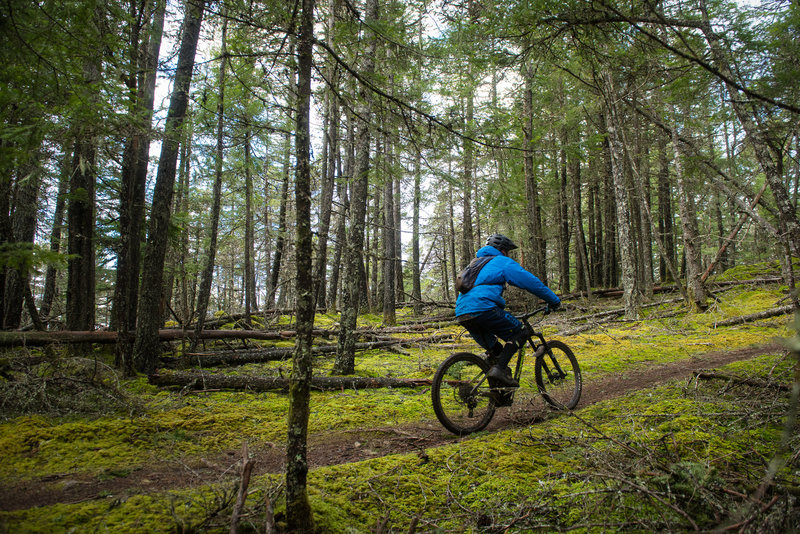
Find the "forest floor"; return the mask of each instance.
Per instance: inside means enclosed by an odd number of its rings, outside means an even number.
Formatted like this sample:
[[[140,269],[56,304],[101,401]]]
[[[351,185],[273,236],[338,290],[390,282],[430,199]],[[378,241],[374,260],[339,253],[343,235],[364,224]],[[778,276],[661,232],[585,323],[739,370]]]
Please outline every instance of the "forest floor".
[[[20,510],[59,503],[72,504],[98,499],[110,495],[118,496],[127,494],[202,486],[234,469],[241,456],[241,450],[227,450],[207,455],[149,464],[126,473],[118,473],[104,480],[92,475],[68,474],[42,477],[7,484],[0,493],[0,511]],[[342,430],[334,430],[311,434],[308,441],[308,461],[311,469],[366,460],[399,453],[416,452],[424,458],[426,449],[453,443],[459,439],[446,431],[435,419],[409,424]],[[584,407],[672,380],[691,379],[695,371],[713,369],[732,362],[747,360],[771,350],[780,350],[775,343],[725,351],[715,351],[691,355],[687,358],[662,364],[635,368],[623,373],[608,375],[599,380],[585,382],[580,407]],[[249,453],[254,462],[253,475],[284,472],[285,454],[282,444],[268,444],[260,447],[250,446]],[[553,414],[540,402],[538,408],[523,415],[501,408],[488,428],[488,432],[496,432],[524,424],[528,425],[551,418]]]

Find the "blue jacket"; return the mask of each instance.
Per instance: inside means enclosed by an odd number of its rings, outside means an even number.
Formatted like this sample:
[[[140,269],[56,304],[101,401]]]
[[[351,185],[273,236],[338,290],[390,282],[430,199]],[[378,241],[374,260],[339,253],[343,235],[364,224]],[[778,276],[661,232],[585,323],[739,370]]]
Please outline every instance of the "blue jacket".
[[[506,283],[526,290],[554,306],[560,303],[559,297],[535,276],[526,270],[514,260],[501,254],[499,250],[491,246],[485,246],[477,252],[476,257],[489,256],[498,256],[485,264],[476,278],[474,287],[466,293],[459,293],[456,304],[456,316],[481,313],[497,307],[503,309],[507,305],[502,296]]]

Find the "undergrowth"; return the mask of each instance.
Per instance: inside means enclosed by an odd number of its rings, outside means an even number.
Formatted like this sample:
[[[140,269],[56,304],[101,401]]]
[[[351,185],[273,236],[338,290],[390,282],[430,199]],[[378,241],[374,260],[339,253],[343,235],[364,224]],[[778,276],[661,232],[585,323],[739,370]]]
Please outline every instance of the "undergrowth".
[[[96,357],[71,357],[61,358],[51,355],[43,357],[21,349],[4,356],[0,365],[0,420],[31,414],[68,417],[77,414],[88,416],[141,412],[141,401],[126,391],[123,382],[114,369]]]

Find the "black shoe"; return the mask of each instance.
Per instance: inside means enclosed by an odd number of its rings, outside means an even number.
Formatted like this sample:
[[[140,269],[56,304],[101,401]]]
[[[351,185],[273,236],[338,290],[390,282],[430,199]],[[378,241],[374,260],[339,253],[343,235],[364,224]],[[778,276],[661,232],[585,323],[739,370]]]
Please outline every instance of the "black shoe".
[[[511,376],[511,372],[508,367],[502,368],[496,365],[491,367],[489,371],[485,375],[501,386],[517,388],[520,384]]]

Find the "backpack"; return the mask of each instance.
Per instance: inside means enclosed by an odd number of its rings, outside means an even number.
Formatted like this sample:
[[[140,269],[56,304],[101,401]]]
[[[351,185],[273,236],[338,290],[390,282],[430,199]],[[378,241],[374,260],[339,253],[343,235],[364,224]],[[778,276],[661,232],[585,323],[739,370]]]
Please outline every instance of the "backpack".
[[[476,278],[484,266],[496,256],[483,256],[474,259],[460,272],[456,278],[455,287],[457,291],[463,294],[468,292],[474,287]]]

